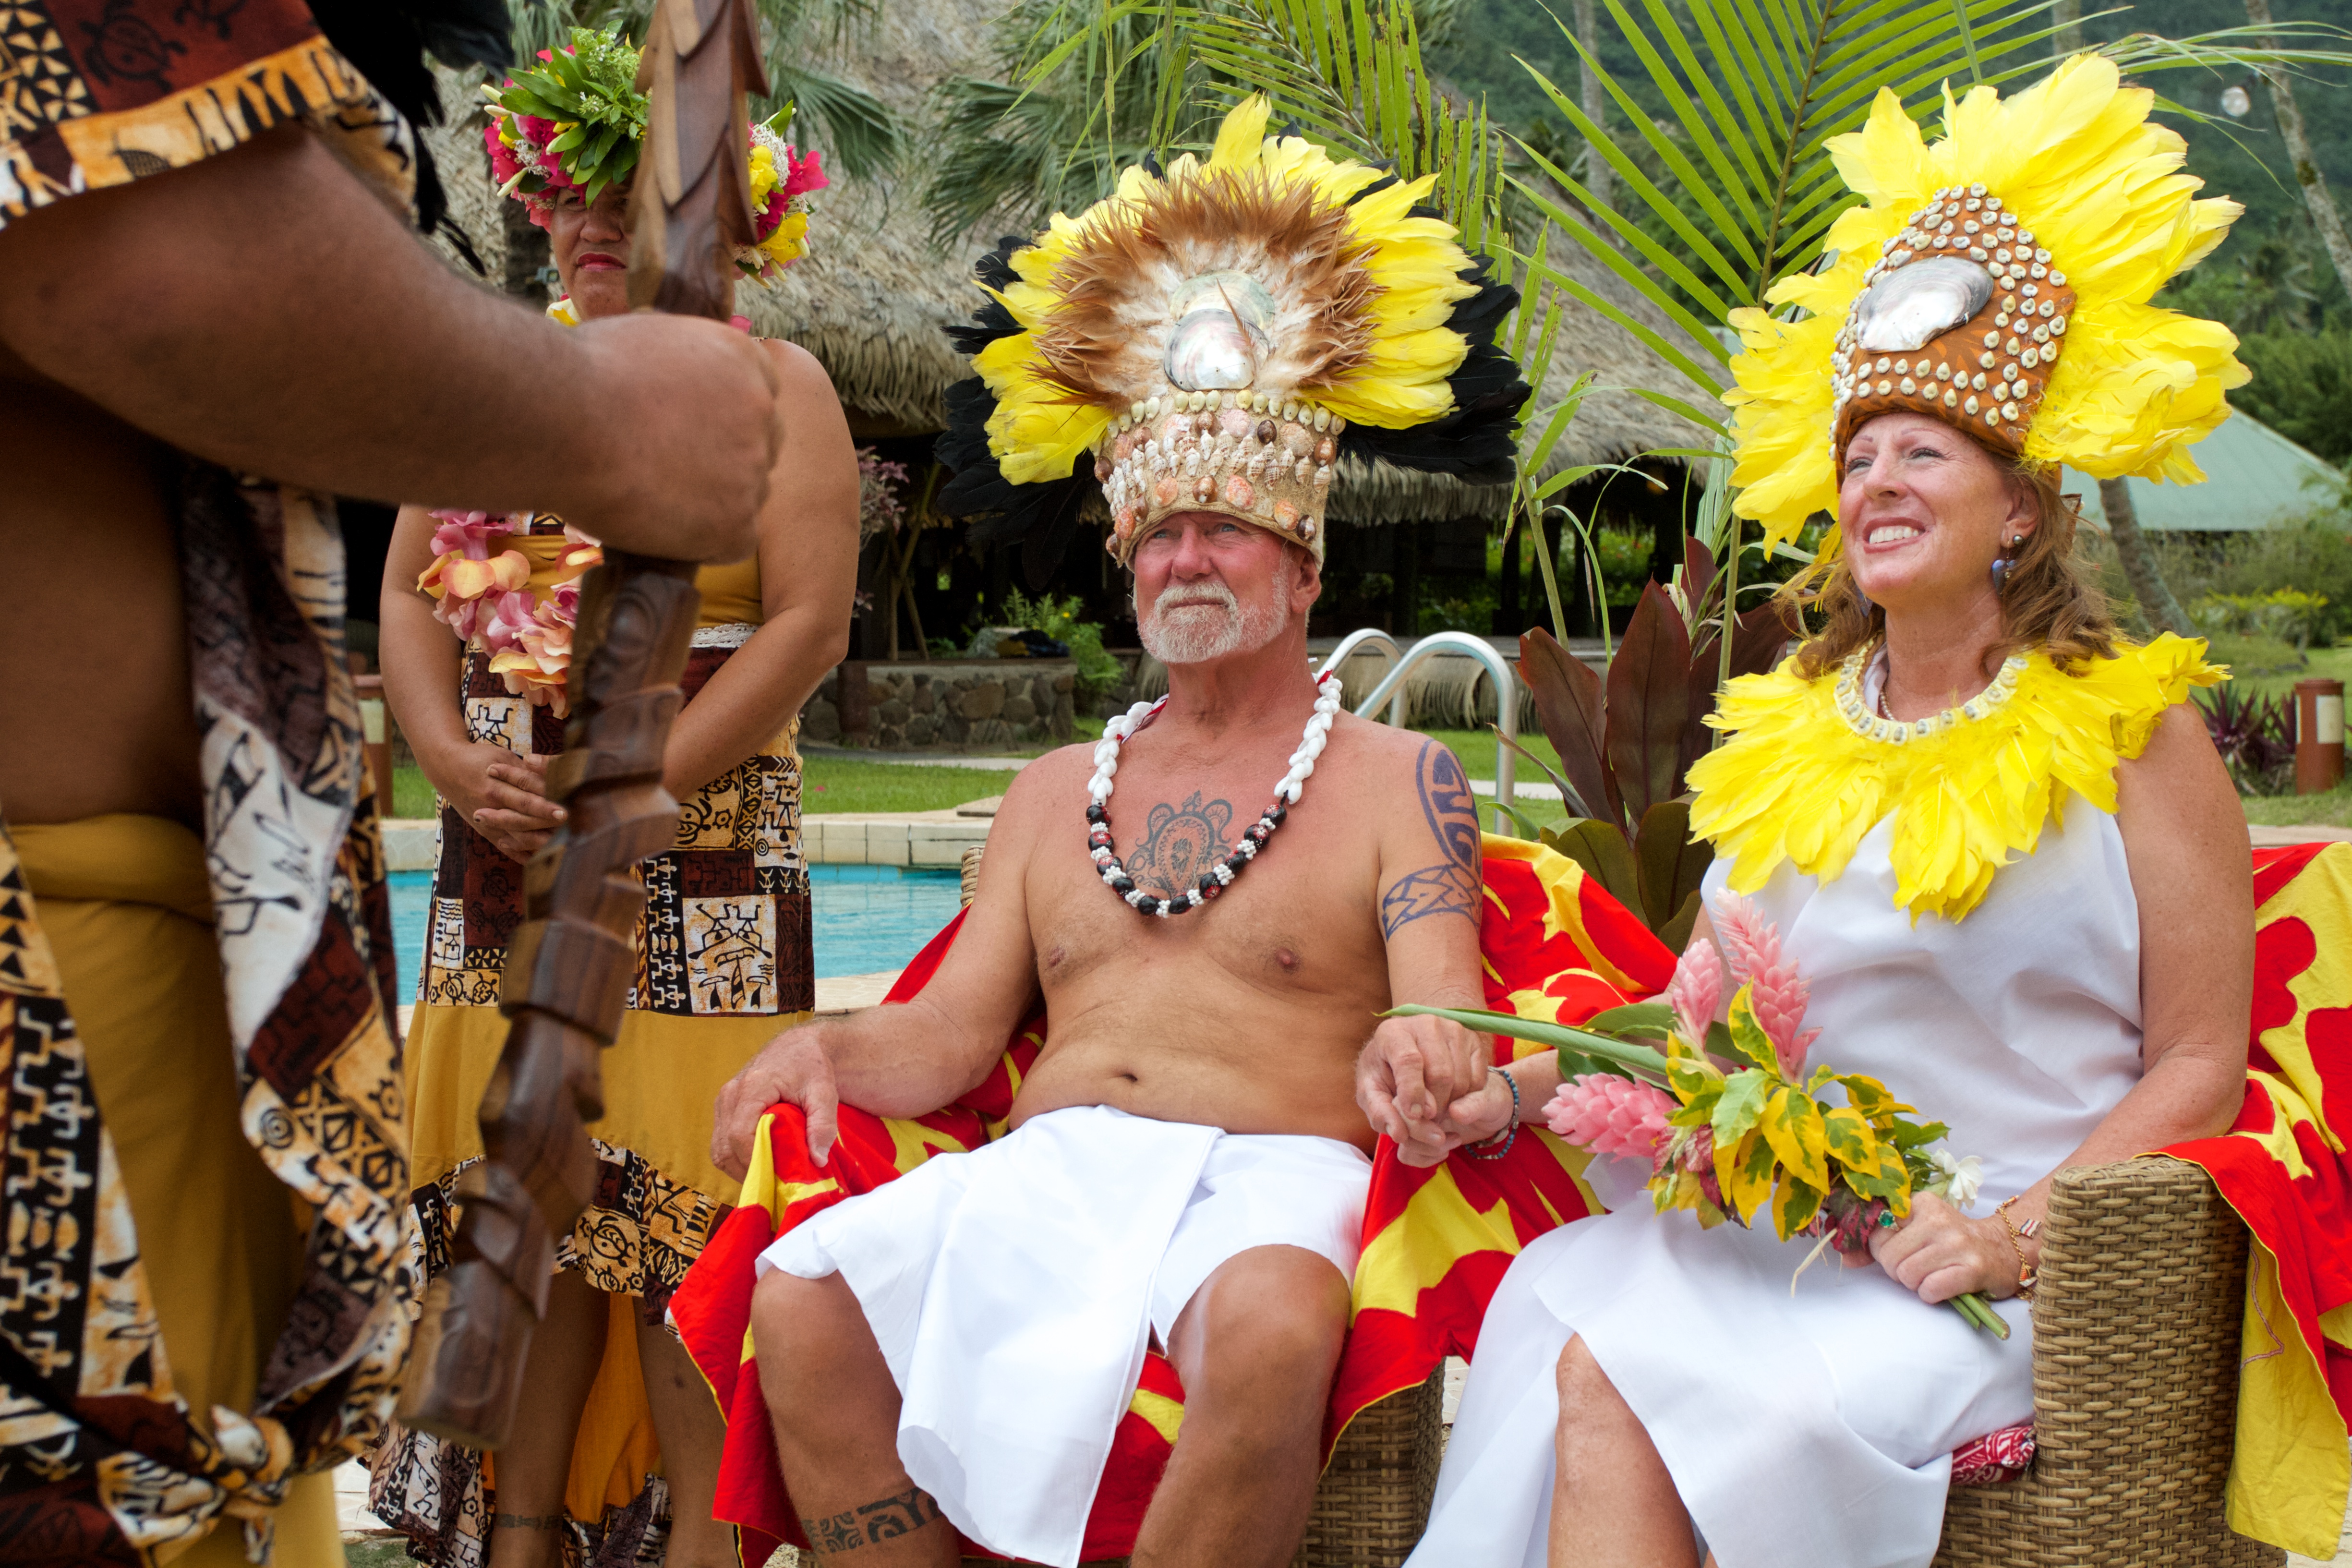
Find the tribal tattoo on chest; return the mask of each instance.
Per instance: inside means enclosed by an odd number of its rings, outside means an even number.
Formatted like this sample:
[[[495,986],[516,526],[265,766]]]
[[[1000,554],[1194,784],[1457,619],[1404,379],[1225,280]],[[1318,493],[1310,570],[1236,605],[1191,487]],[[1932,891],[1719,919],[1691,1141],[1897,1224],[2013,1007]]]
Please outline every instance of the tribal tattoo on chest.
[[[1437,863],[1406,873],[1391,886],[1381,901],[1383,938],[1392,938],[1403,926],[1431,915],[1459,914],[1477,923],[1481,873],[1480,837],[1475,796],[1465,773],[1451,752],[1435,741],[1425,742],[1415,764],[1417,787],[1426,822],[1444,858]]]
[[[1194,886],[1202,872],[1225,853],[1227,829],[1234,817],[1234,809],[1226,799],[1205,800],[1202,792],[1194,790],[1179,807],[1163,802],[1150,807],[1141,839],[1124,862],[1135,884],[1160,898],[1171,898]]]

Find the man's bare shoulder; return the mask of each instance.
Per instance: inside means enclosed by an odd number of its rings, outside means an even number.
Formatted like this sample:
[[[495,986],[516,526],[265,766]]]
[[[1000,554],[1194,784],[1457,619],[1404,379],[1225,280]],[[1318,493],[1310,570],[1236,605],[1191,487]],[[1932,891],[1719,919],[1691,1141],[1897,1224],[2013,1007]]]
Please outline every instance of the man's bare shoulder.
[[[1421,732],[1341,712],[1334,722],[1333,743],[1344,743],[1354,759],[1358,784],[1377,790],[1383,817],[1399,813],[1419,822],[1424,816],[1423,796],[1433,787],[1451,799],[1469,793],[1466,773],[1459,761],[1442,742]]]
[[[992,843],[1003,828],[1024,836],[1050,818],[1056,810],[1084,800],[1086,784],[1093,771],[1092,742],[1078,742],[1057,749],[1034,760],[1016,773],[999,807],[991,834]]]

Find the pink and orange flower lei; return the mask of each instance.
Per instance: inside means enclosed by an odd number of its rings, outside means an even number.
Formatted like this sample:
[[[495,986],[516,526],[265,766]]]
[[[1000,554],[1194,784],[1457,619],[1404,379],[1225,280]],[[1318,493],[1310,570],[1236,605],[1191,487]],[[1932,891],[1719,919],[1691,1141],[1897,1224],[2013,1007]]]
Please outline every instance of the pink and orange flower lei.
[[[565,547],[555,565],[563,577],[541,594],[529,588],[531,563],[521,551],[492,548],[494,541],[528,531],[531,515],[445,510],[431,513],[439,522],[431,542],[436,557],[418,580],[418,588],[438,601],[435,613],[470,647],[489,654],[491,670],[501,676],[509,691],[562,718],[569,712],[566,682],[580,594],[579,576],[604,559],[598,542],[566,524]]]

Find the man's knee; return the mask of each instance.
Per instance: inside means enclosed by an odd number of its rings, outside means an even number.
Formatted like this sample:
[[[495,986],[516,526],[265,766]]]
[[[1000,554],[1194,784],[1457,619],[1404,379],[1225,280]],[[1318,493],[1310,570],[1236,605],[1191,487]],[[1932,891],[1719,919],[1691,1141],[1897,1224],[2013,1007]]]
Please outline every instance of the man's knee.
[[[806,1376],[863,1352],[878,1356],[878,1349],[855,1296],[837,1273],[812,1280],[772,1268],[755,1284],[749,1325],[754,1353],[761,1366],[763,1384],[772,1379]]]
[[[1216,1393],[1324,1397],[1347,1335],[1349,1297],[1348,1281],[1326,1258],[1302,1248],[1269,1246],[1242,1253],[1212,1274],[1181,1317],[1171,1347],[1189,1394]]]
[[[1560,1433],[1564,1440],[1587,1436],[1602,1436],[1635,1419],[1629,1406],[1580,1336],[1572,1336],[1564,1347],[1557,1363]]]

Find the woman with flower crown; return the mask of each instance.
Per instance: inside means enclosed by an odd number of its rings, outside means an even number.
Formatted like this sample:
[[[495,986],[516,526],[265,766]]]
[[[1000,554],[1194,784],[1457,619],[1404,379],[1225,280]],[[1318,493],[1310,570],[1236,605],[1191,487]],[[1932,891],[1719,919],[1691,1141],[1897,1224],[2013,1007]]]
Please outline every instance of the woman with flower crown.
[[[1721,941],[1734,977],[1767,920],[1811,985],[1812,1054],[1950,1123],[1949,1146],[1981,1160],[1981,1198],[1966,1182],[1878,1221],[1847,1269],[1810,1270],[1771,1232],[1652,1209],[1649,1161],[1595,1157],[1586,1177],[1612,1212],[1543,1235],[1517,1257],[1488,1308],[1416,1568],[1517,1565],[1926,1568],[1937,1551],[1953,1449],[2032,1415],[2030,1291],[2051,1176],[2226,1129],[2242,1095],[2252,965],[2252,896],[2243,815],[2187,691],[2221,679],[2193,642],[2123,640],[2075,555],[2076,515],[2058,470],[2196,480],[2186,448],[2226,416],[2223,390],[2246,379],[2226,330],[2148,305],[2162,282],[2213,248],[2240,208],[2192,198],[2179,136],[2146,121],[2151,97],[2087,56],[2007,101],[1981,86],[1947,107],[1945,135],[1930,146],[1887,92],[1863,131],[1831,144],[1862,202],[1829,231],[1830,265],[1773,291],[1801,317],[1739,314],[1738,510],[1782,541],[1819,510],[1836,515],[1836,542],[1798,590],[1816,630],[1780,670],[1731,684],[1715,721],[1732,737],[1693,770],[1693,826],[1717,845],[1696,942]],[[1506,1131],[1515,1098],[1495,1082],[1445,1113],[1460,1142]],[[1510,1067],[1526,1120],[1540,1120],[1559,1076],[1549,1054]],[[1929,1304],[1980,1291],[2012,1331],[2005,1342]]]
[[[643,863],[638,968],[617,1042],[603,1058],[605,1116],[590,1126],[599,1161],[596,1197],[563,1244],[509,1446],[492,1458],[396,1428],[374,1461],[373,1508],[438,1563],[543,1568],[572,1557],[733,1568],[733,1532],[710,1519],[722,1426],[702,1381],[663,1322],[667,1300],[734,1194],[709,1159],[708,1108],[719,1087],[774,1035],[813,1009],[809,888],[800,843],[797,710],[845,648],[857,548],[858,473],[845,419],[825,372],[801,348],[770,341],[786,427],[752,559],[697,573],[701,605],[663,781],[683,807],[675,847]],[[521,866],[564,817],[547,797],[546,763],[563,748],[564,684],[581,575],[599,559],[593,520],[407,509],[401,512],[383,594],[387,695],[440,799],[440,842],[428,947],[406,1058],[415,1196],[427,1276],[447,1265],[458,1172],[481,1154],[477,1113],[507,1030],[496,1005],[509,934],[520,919]],[[586,31],[490,93],[492,169],[550,236],[566,295],[549,313],[571,324],[626,312],[627,195],[646,107],[634,87],[637,52],[619,37]],[[817,163],[759,126],[751,153],[757,244],[737,254],[746,276],[773,275],[805,249],[807,192],[824,184]]]

